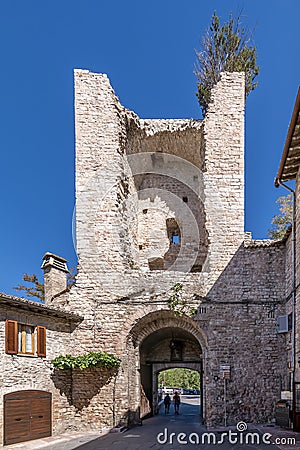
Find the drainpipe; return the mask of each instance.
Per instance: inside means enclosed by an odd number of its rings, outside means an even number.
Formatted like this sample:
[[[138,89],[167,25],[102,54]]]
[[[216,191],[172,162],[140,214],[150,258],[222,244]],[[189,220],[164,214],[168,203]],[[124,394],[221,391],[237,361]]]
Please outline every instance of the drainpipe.
[[[279,180],[278,181],[279,185],[283,187],[290,192],[293,196],[293,215],[292,222],[293,220],[292,229],[292,251],[293,261],[292,268],[293,266],[292,283],[292,359],[293,357],[292,364],[292,380],[291,380],[293,392],[293,406],[295,401],[294,396],[295,370],[296,368],[296,198],[295,191],[285,184]]]

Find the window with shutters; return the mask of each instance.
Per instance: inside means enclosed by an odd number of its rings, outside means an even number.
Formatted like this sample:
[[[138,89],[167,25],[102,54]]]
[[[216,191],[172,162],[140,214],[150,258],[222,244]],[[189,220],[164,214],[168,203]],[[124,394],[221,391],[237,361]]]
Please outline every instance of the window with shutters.
[[[11,320],[6,320],[6,353],[11,354],[31,355],[35,355],[43,357],[46,356],[46,328],[42,326],[37,326],[35,327],[31,325],[19,323],[15,321]]]

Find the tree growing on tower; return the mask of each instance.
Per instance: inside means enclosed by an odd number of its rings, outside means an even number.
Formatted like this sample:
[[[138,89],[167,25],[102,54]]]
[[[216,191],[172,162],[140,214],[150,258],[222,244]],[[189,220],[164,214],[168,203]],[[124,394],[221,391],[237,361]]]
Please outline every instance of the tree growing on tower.
[[[197,58],[195,72],[198,81],[197,86],[197,93],[198,101],[202,109],[203,116],[205,116],[211,96],[211,90],[215,84],[219,81],[221,72],[245,72],[245,90],[247,95],[259,84],[255,80],[259,73],[259,67],[256,63],[257,56],[255,47],[252,42],[251,33],[241,25],[241,14],[235,19],[230,12],[229,20],[222,25],[215,11],[212,17],[211,25],[202,39],[200,51],[196,51]]]

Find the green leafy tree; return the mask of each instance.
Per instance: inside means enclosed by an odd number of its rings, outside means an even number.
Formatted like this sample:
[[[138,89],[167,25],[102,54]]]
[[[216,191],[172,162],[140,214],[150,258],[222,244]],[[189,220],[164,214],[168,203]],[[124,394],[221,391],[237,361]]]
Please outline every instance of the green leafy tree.
[[[288,228],[292,225],[293,219],[293,199],[292,194],[287,194],[289,195],[279,197],[276,202],[279,208],[279,214],[274,216],[271,222],[273,226],[268,232],[268,236],[272,239],[282,239],[284,236]]]
[[[221,72],[245,72],[245,90],[247,95],[256,88],[258,83],[254,81],[259,73],[259,68],[256,63],[256,48],[252,43],[251,34],[241,25],[241,14],[235,19],[230,12],[229,20],[222,25],[215,11],[212,17],[211,24],[201,42],[201,47],[199,51],[196,51],[197,58],[195,72],[198,82],[197,86],[198,90],[196,94],[204,117],[210,100],[211,90],[215,84],[219,81]]]
[[[30,299],[33,297],[37,298],[41,301],[44,301],[45,296],[44,293],[44,284],[40,282],[39,281],[37,275],[33,274],[29,275],[25,273],[22,278],[22,280],[28,283],[27,285],[21,284],[19,282],[18,286],[14,288],[17,291],[21,291],[25,292],[26,296]]]
[[[165,386],[179,388],[196,389],[200,389],[200,374],[193,370],[181,368],[173,368],[175,369],[170,369],[160,372],[158,378],[158,383],[160,387],[164,381]]]

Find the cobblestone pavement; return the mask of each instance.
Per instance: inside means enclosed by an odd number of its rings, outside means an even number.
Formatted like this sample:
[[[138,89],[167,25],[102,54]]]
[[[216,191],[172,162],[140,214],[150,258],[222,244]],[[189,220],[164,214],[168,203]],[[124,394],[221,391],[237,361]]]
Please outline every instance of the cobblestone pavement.
[[[36,449],[57,450],[71,450],[75,449],[84,450],[154,450],[163,449],[167,450],[194,449],[200,448],[206,450],[217,448],[224,450],[265,450],[269,449],[294,450],[300,450],[300,434],[274,427],[252,426],[237,434],[237,427],[226,427],[208,430],[199,422],[199,396],[182,396],[182,402],[179,415],[174,415],[174,408],[172,404],[169,414],[165,415],[162,407],[159,415],[144,421],[143,426],[136,427],[121,433],[110,433],[100,437],[96,434],[66,435],[59,437],[47,438],[39,441],[35,441],[6,447],[8,449],[32,450]],[[294,437],[296,443],[287,440]],[[50,439],[55,440],[50,443]]]

